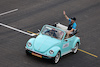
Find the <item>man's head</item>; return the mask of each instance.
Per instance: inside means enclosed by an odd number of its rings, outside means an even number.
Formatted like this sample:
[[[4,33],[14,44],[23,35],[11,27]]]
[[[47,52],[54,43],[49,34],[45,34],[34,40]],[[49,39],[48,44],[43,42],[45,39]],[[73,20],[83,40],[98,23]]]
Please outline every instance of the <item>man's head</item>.
[[[74,17],[73,18],[72,16],[71,21],[73,24],[76,20],[76,18]]]

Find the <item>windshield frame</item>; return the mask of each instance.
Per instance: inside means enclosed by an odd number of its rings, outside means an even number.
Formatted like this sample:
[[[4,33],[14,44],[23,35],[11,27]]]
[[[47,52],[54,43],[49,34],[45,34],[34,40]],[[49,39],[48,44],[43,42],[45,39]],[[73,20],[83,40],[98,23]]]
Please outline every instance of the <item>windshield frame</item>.
[[[61,39],[56,38],[54,39],[63,40],[66,34],[65,31],[62,30],[56,27],[49,25],[44,25],[41,30],[40,33],[40,34],[45,35],[47,35],[42,33],[44,28],[47,26],[48,27],[53,28],[57,30],[62,31],[64,33]],[[47,36],[49,36],[48,34]],[[51,37],[51,36],[50,35],[50,37]],[[53,38],[54,38],[54,37],[53,36]]]

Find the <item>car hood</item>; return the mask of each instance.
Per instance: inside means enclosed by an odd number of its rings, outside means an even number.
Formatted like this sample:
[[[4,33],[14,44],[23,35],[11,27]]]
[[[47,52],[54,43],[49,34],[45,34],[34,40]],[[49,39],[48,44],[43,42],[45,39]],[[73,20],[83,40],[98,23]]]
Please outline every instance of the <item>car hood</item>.
[[[52,37],[45,35],[38,35],[35,40],[34,45],[34,49],[37,51],[43,53],[41,52],[45,52],[55,45],[61,42],[61,40],[56,39]]]

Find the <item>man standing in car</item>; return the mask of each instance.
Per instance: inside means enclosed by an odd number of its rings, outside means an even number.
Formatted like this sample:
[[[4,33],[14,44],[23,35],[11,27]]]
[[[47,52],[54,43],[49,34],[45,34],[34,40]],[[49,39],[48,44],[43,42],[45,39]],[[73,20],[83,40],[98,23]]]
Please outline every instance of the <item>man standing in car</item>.
[[[73,17],[70,19],[66,14],[64,10],[63,13],[66,19],[70,21],[69,22],[68,29],[66,30],[67,34],[67,38],[69,38],[69,34],[72,34],[74,30],[75,28],[76,30],[76,25],[77,27],[75,20],[76,22],[76,18],[74,17]]]

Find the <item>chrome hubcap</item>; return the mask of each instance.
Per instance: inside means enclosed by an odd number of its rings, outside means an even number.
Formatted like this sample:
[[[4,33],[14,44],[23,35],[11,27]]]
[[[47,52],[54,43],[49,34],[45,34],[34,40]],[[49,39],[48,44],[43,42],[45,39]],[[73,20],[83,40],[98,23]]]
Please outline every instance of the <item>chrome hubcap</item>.
[[[76,53],[78,49],[78,43],[77,43],[74,49],[74,53]]]
[[[57,63],[59,61],[60,57],[60,53],[58,53],[55,57],[55,63]]]

